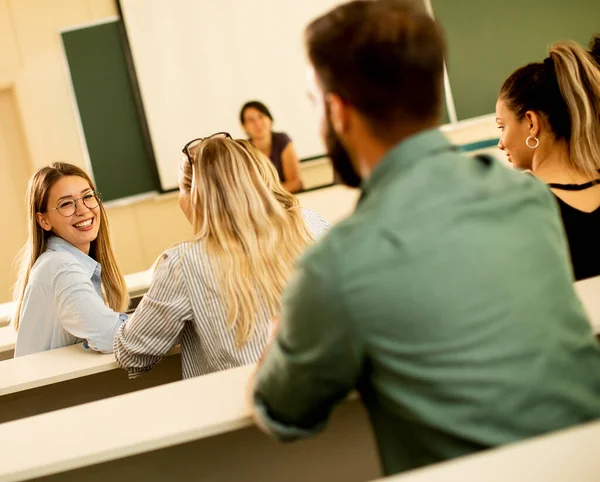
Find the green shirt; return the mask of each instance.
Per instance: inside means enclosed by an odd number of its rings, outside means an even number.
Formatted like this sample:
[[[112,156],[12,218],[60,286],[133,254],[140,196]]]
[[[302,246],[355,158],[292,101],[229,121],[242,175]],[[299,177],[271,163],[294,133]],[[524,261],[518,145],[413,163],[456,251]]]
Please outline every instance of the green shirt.
[[[582,307],[575,294],[565,239],[551,191],[533,178],[508,169],[493,161],[469,158],[454,152],[441,133],[427,130],[400,143],[385,156],[363,186],[356,212],[302,258],[297,272],[285,293],[280,330],[257,374],[254,397],[258,417],[278,438],[293,439],[321,430],[332,408],[357,388],[371,417],[385,472],[394,473],[530,437],[600,417],[600,351]]]

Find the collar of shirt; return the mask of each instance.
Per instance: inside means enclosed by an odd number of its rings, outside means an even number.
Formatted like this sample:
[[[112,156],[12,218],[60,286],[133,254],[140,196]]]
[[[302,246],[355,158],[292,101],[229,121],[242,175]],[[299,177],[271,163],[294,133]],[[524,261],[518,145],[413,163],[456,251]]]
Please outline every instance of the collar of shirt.
[[[400,171],[438,152],[453,149],[453,147],[443,134],[436,128],[423,131],[412,136],[400,142],[387,152],[378,164],[373,170],[371,174],[363,183],[361,187],[364,196],[381,184],[383,180]]]
[[[99,279],[101,271],[101,265],[92,258],[60,237],[56,236],[51,236],[47,242],[47,250],[54,251],[61,251],[71,253],[82,266],[89,275],[91,280],[96,275]]]

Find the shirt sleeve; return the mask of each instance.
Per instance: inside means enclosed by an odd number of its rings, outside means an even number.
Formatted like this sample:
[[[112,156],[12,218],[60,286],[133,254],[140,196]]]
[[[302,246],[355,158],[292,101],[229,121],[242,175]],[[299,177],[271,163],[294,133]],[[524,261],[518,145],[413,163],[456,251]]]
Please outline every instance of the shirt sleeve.
[[[85,340],[88,348],[105,353],[112,353],[114,334],[122,323],[122,314],[110,309],[96,291],[88,274],[79,263],[65,263],[58,268],[53,278],[53,287],[55,295],[55,303],[58,318],[65,330],[74,336]]]
[[[162,255],[162,261],[157,264],[152,282],[148,292],[143,298],[132,317],[118,329],[114,342],[114,350],[116,359],[120,366],[128,371],[130,378],[134,378],[147,371],[151,370],[162,358],[172,348],[178,343],[187,321],[192,319],[192,312],[190,300],[185,285],[181,268],[181,259],[173,249]]]
[[[253,389],[253,398],[255,413],[260,425],[279,440],[291,440],[309,436],[323,428],[334,405],[343,400],[356,385],[362,370],[363,350],[348,313],[345,309],[331,256],[321,251],[321,256],[311,257],[301,264],[284,295],[284,304],[279,332],[264,358],[257,372]]]
[[[289,135],[283,132],[276,133],[277,137],[277,143],[281,152],[288,146],[288,144],[292,142],[292,140],[289,136]]]

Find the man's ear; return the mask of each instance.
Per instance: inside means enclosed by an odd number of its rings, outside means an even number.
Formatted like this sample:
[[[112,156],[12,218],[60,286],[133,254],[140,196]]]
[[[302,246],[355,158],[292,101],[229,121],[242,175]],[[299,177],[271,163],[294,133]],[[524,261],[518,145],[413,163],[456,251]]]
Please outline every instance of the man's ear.
[[[51,225],[43,214],[38,212],[37,214],[36,212],[36,219],[41,228],[45,230],[46,231],[51,231],[52,227]]]
[[[334,93],[328,93],[325,100],[329,104],[330,120],[335,131],[340,134],[344,133],[347,131],[349,124],[349,107],[340,96]]]

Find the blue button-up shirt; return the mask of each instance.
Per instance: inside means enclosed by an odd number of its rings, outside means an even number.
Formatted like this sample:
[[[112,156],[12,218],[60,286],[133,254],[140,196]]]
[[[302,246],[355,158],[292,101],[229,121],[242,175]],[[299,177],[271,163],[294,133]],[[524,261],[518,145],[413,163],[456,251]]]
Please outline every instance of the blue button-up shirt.
[[[31,270],[22,305],[14,357],[22,356],[75,344],[84,341],[89,348],[106,353],[112,352],[114,334],[126,316],[107,307],[102,297],[101,278],[101,265],[78,249],[58,236],[51,236],[48,241],[47,249],[38,259]]]

